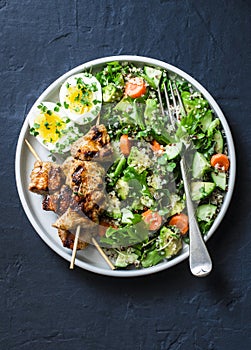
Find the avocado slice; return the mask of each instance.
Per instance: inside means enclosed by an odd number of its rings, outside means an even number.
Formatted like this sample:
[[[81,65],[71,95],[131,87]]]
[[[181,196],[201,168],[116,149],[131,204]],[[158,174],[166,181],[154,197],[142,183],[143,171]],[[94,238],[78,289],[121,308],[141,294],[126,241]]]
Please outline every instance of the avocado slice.
[[[204,204],[197,207],[196,213],[198,220],[202,221],[206,221],[207,222],[211,221],[215,214],[217,209],[217,206],[210,204]]]
[[[165,146],[165,154],[167,154],[167,160],[171,160],[177,157],[180,153],[182,149],[182,143],[180,142],[176,142],[178,143],[170,144],[169,146],[169,144]]]

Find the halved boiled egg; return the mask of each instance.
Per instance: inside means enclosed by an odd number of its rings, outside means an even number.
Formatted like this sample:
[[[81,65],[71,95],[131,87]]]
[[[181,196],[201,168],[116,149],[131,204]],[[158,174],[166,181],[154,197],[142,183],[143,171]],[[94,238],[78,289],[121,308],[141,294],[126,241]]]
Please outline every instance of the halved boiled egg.
[[[65,110],[66,113],[70,119],[76,123],[81,124],[85,124],[91,121],[96,118],[99,113],[101,109],[102,99],[102,91],[101,86],[98,80],[93,76],[89,73],[80,73],[70,77],[65,81],[61,87],[59,95],[60,101]]]
[[[28,119],[30,127],[30,133],[35,136],[40,143],[46,148],[51,151],[55,153],[63,153],[69,151],[71,144],[82,135],[79,130],[73,122],[65,114],[64,110],[58,102],[58,104],[51,102],[44,102],[40,104],[35,106],[31,110],[28,115]]]

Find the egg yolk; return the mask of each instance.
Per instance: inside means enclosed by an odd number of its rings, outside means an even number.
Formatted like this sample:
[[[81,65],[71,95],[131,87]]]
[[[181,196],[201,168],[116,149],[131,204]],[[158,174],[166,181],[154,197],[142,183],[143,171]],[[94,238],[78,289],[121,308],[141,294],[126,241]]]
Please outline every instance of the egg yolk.
[[[39,114],[35,120],[34,121],[34,126],[39,134],[39,136],[45,141],[43,142],[54,143],[62,136],[61,134],[62,130],[64,130],[66,125],[64,121],[55,113],[51,111],[47,111],[47,112]]]
[[[90,91],[81,89],[76,86],[69,86],[68,89],[68,93],[66,97],[66,101],[68,105],[68,109],[77,114],[83,114],[89,112],[92,107],[93,93]]]

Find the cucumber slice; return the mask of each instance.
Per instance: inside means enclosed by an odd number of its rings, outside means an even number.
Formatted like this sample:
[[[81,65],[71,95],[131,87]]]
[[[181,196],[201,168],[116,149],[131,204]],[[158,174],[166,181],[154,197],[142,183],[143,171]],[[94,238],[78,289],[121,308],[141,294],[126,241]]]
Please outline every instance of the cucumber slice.
[[[213,172],[212,172],[211,176],[216,186],[225,191],[226,189],[226,173],[222,172],[217,173]]]
[[[165,153],[167,156],[167,160],[171,160],[177,157],[180,153],[182,149],[182,143],[180,142],[175,143],[170,145],[166,145],[165,149]]]
[[[206,221],[207,222],[211,221],[216,212],[217,208],[217,206],[210,204],[204,204],[202,205],[197,207],[196,213],[198,220],[202,221]]]
[[[159,85],[162,74],[162,71],[155,68],[149,67],[150,66],[145,66],[144,69],[144,77],[146,81],[147,81],[149,85],[155,89],[157,89]]]
[[[206,131],[208,137],[213,136],[216,131],[217,131],[217,128],[220,124],[220,122],[219,118],[215,118],[210,124]]]
[[[209,109],[205,114],[200,120],[201,126],[202,131],[205,132],[206,132],[210,125],[212,121],[212,113]]]
[[[191,187],[191,196],[193,201],[197,201],[202,199],[206,197],[212,193],[216,186],[215,187],[215,183],[211,182],[205,182],[200,181],[196,182],[192,182]]]
[[[192,170],[192,174],[194,178],[202,178],[206,171],[208,171],[211,167],[208,161],[207,160],[204,156],[204,155],[198,152],[196,152],[193,159]]]
[[[215,142],[215,152],[218,153],[222,153],[223,151],[223,143],[224,145],[222,133],[221,134],[220,130],[217,130],[214,135],[213,139]]]

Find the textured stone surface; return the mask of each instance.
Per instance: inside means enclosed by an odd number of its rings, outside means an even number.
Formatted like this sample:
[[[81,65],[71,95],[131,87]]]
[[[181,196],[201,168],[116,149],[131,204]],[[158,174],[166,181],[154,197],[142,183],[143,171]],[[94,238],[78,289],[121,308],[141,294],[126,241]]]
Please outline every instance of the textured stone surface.
[[[0,350],[85,349],[204,350],[251,349],[251,288],[250,183],[251,177],[250,66],[251,58],[250,25],[251,3],[247,0],[227,0],[198,1],[192,0],[116,1],[44,0],[36,1],[0,0],[0,119],[0,159],[1,191],[0,212],[1,218],[0,287]],[[28,110],[44,89],[61,74],[87,60],[113,54],[137,54],[158,58],[175,65],[189,73],[202,83],[214,96],[222,108],[228,120],[235,140],[238,159],[238,178],[232,203],[223,222],[208,244],[214,263],[214,269],[211,275],[205,279],[195,279],[189,272],[187,261],[171,269],[152,276],[135,279],[114,279],[95,275],[77,268],[73,272],[68,270],[68,264],[47,247],[35,233],[24,213],[16,192],[14,174],[14,160],[17,138]]]

